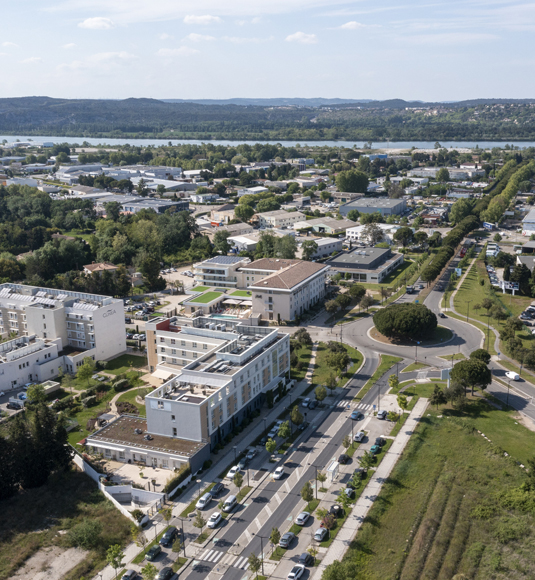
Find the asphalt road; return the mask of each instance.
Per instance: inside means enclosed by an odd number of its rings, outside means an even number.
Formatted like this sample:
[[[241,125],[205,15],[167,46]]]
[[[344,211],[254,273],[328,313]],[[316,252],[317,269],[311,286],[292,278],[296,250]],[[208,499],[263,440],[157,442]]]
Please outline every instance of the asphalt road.
[[[301,500],[300,491],[305,483],[315,479],[315,467],[309,464],[307,459],[315,447],[321,449],[314,459],[314,464],[321,470],[325,469],[333,459],[341,453],[342,441],[351,427],[351,421],[345,405],[339,404],[330,410],[320,425],[312,425],[306,430],[295,452],[289,456],[285,463],[287,473],[300,467],[300,477],[289,492],[285,488],[285,481],[288,476],[279,481],[266,480],[247,506],[240,506],[231,524],[222,529],[216,544],[209,547],[225,552],[233,547],[244,531],[255,519],[268,503],[273,513],[263,524],[257,533],[246,546],[239,546],[242,557],[247,557],[252,553],[260,555],[262,541],[267,556],[268,540],[261,540],[259,536],[268,538],[273,527],[281,528]],[[371,358],[366,360],[358,378],[352,380],[342,399],[343,403],[349,404],[377,367],[377,358]],[[200,560],[197,566],[189,568],[188,579],[199,580],[206,578],[211,571],[218,568],[218,564]],[[245,575],[244,570],[230,566],[222,576],[227,580],[241,580]],[[325,439],[324,435],[333,424],[339,420],[341,414],[347,414],[347,419],[330,439]],[[364,398],[362,402],[366,404],[373,404],[377,393],[372,389]],[[282,502],[278,505],[274,497],[277,493]]]

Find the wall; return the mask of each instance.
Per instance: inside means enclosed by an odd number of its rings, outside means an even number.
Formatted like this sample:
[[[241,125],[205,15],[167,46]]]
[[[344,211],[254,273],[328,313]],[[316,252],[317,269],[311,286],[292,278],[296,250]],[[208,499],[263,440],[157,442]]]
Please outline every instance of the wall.
[[[95,360],[108,360],[126,351],[126,337],[124,329],[124,305],[122,300],[116,300],[107,306],[94,311],[93,316],[96,349]]]
[[[80,469],[83,472],[96,482],[99,483],[101,474],[94,470],[76,451],[73,458],[73,461]]]

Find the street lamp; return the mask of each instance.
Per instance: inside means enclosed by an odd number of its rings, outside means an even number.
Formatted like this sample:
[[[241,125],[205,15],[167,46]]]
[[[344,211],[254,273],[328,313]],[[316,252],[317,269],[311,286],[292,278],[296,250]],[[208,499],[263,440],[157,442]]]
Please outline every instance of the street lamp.
[[[237,446],[233,446],[233,448],[235,456],[235,465],[237,461]]]
[[[469,314],[469,306],[472,300],[467,300],[467,316],[466,320],[468,324]]]
[[[262,574],[264,577],[264,560],[263,543],[263,539],[269,540],[269,537],[264,537],[258,534],[256,534],[252,533],[253,537],[255,535],[261,539],[261,554],[262,570]]]
[[[185,542],[184,525],[184,521],[182,518],[178,517],[177,519],[179,519],[181,523],[182,535],[182,543],[183,547],[184,557],[186,557]]]
[[[196,482],[198,484],[199,498],[200,500],[201,485],[202,481],[201,479],[197,479]]]
[[[309,465],[315,468],[315,498],[317,501],[317,490],[318,486],[317,479],[317,472],[318,466],[314,464],[309,463],[308,465]]]
[[[264,430],[265,432],[267,428],[266,424],[267,422],[267,418],[265,416],[263,420],[264,422]]]

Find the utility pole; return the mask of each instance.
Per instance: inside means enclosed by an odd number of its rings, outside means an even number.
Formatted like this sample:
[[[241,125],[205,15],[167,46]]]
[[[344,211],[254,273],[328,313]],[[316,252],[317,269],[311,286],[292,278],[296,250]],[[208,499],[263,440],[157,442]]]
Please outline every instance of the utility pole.
[[[468,324],[469,314],[469,306],[472,300],[467,300],[467,318],[466,320]]]

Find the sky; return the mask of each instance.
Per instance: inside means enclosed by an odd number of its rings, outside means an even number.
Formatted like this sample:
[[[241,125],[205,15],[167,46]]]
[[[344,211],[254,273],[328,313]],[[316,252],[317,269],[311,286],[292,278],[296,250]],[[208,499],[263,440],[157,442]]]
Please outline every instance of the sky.
[[[107,98],[222,99],[229,98],[312,97],[446,101],[480,98],[535,98],[534,58],[532,49],[535,26],[535,4],[525,0],[126,0],[3,0],[0,15],[0,65],[2,72],[0,97],[43,95],[61,98]]]

